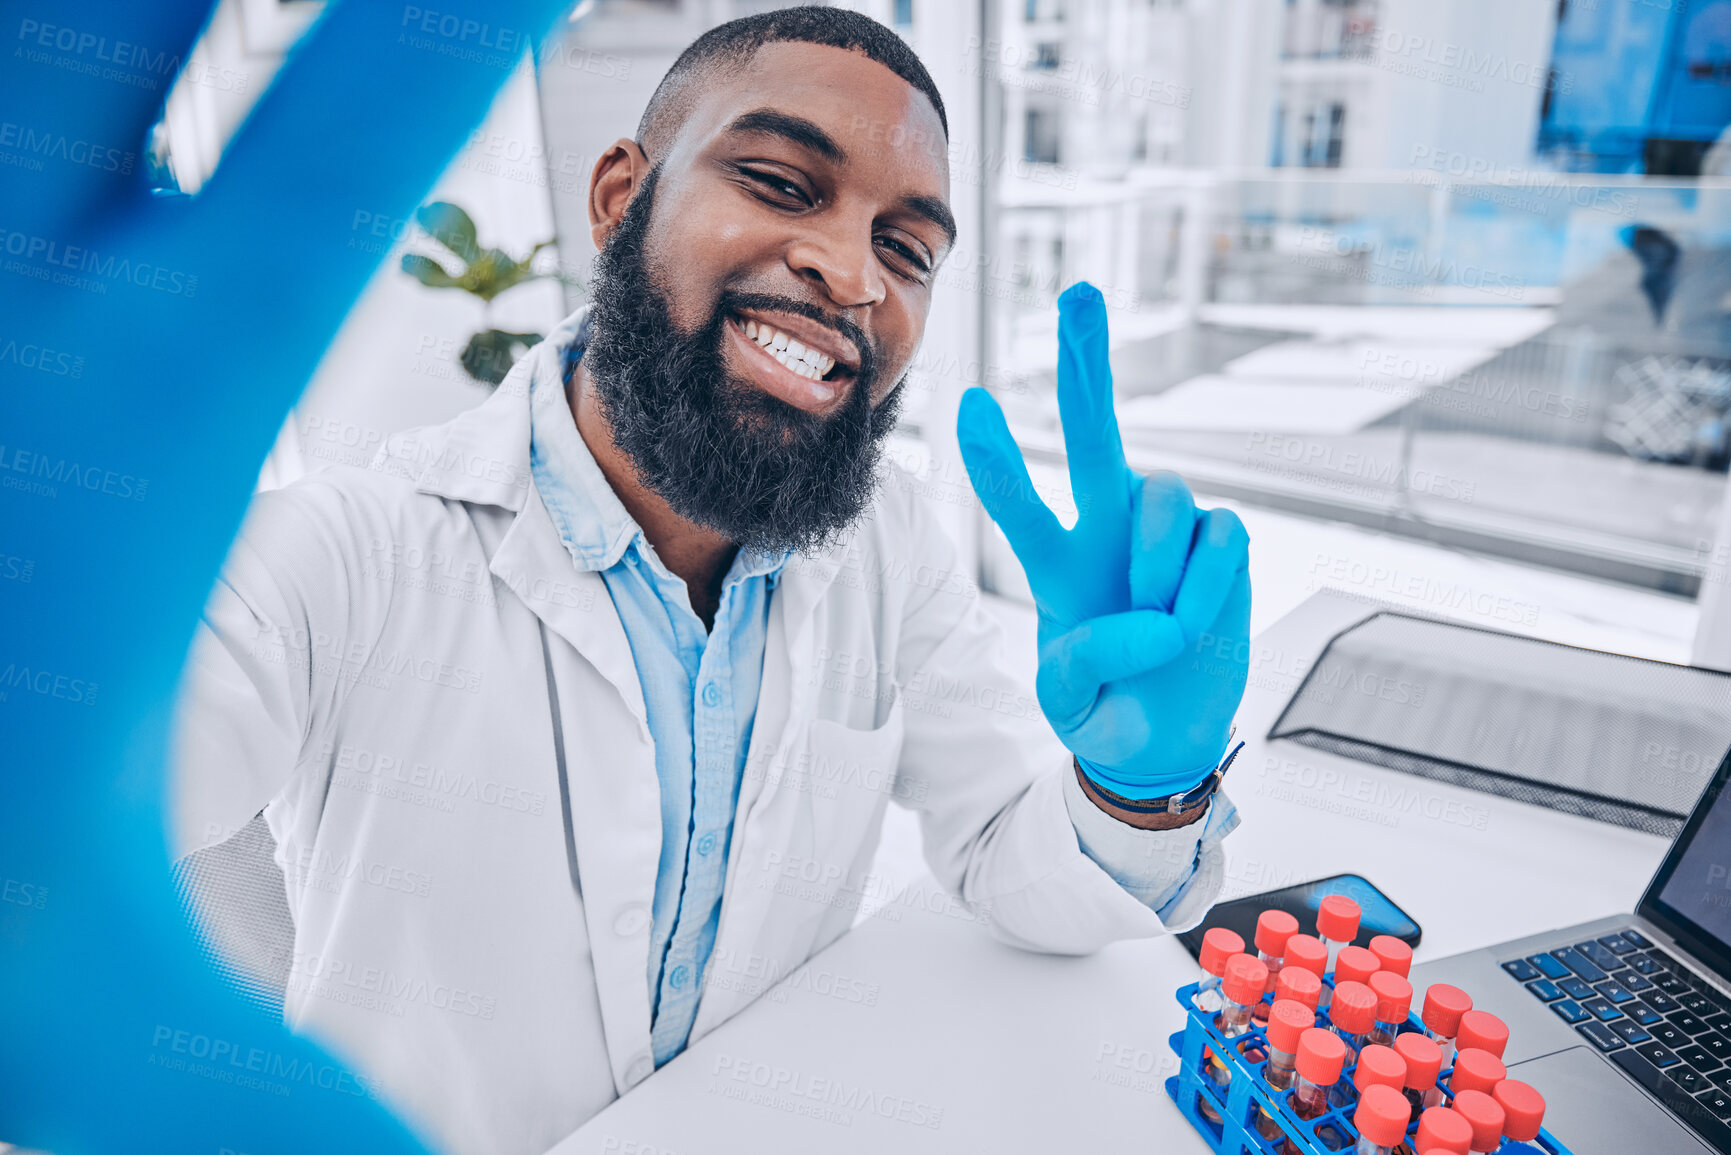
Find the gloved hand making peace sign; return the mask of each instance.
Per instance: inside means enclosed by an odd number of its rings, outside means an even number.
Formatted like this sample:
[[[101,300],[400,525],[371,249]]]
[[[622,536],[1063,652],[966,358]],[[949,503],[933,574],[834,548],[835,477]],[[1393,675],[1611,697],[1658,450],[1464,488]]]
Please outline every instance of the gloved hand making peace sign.
[[[1250,598],[1247,533],[1230,510],[1198,510],[1187,487],[1175,473],[1140,476],[1127,467],[1113,406],[1105,304],[1098,290],[1083,281],[1060,295],[1058,399],[1078,522],[1067,530],[1037,495],[998,405],[984,389],[972,388],[962,398],[958,422],[961,451],[974,488],[1025,568],[1039,614],[1037,697],[1049,722],[1090,778],[1113,793],[1137,800],[1162,797],[1193,788],[1211,773],[1223,756],[1247,678]]]

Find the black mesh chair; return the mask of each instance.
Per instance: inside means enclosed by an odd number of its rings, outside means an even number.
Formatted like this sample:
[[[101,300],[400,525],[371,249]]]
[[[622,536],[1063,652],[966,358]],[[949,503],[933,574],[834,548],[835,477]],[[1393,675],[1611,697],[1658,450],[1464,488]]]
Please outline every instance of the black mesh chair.
[[[274,839],[261,813],[224,842],[191,853],[174,864],[174,878],[182,900],[198,932],[208,961],[244,996],[267,1012],[281,1016],[292,958],[294,926],[286,895],[284,874],[274,859]]]

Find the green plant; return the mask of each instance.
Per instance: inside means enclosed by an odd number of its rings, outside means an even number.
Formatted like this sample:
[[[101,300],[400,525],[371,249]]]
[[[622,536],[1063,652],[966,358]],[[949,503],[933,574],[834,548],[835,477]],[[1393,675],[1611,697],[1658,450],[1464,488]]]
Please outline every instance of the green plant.
[[[421,254],[405,254],[401,260],[401,270],[429,288],[460,289],[480,299],[487,314],[495,297],[519,285],[541,279],[555,279],[567,284],[567,278],[555,272],[535,272],[531,266],[541,250],[555,243],[551,240],[538,243],[519,261],[500,249],[480,247],[475,223],[464,209],[448,202],[433,202],[419,208],[414,216],[422,228],[461,264],[461,272],[453,272],[442,263]],[[460,362],[470,377],[497,386],[518,358],[542,339],[542,333],[508,331],[490,327],[473,334],[460,354]]]

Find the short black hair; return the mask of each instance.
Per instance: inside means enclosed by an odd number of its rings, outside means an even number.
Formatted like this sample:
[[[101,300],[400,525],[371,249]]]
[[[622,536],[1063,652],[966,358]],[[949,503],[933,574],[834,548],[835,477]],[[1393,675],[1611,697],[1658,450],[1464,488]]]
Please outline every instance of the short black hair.
[[[720,25],[704,33],[679,56],[662,79],[651,98],[638,127],[637,140],[647,153],[652,134],[659,137],[669,116],[685,114],[697,82],[724,68],[744,66],[763,45],[779,42],[811,43],[857,52],[885,66],[930,99],[947,137],[948,127],[943,101],[931,76],[912,49],[893,31],[871,18],[850,10],[805,4],[747,16]]]

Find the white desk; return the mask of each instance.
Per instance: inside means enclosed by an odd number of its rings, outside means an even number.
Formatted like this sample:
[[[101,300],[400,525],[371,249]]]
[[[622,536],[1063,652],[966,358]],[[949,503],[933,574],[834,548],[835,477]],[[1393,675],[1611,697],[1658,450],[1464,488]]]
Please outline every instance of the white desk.
[[[1177,1067],[1165,1040],[1183,1023],[1173,991],[1196,976],[1193,961],[1174,938],[1119,943],[1086,959],[1039,956],[999,945],[974,924],[912,904],[891,904],[554,1148],[552,1154],[698,1155],[837,1152],[1201,1152],[1207,1149],[1167,1098],[1161,1084]],[[1225,782],[1245,821],[1228,840],[1228,894],[1251,893],[1347,871],[1365,874],[1425,927],[1420,961],[1631,909],[1668,845],[1663,839],[1342,759],[1263,736],[1328,637],[1372,611],[1361,602],[1319,593],[1257,638],[1239,728],[1248,744]],[[801,1092],[769,1097],[753,1078]],[[810,1093],[816,1079],[839,1085],[839,1094]],[[934,892],[929,878],[911,888],[917,895]],[[850,1111],[823,1103],[865,1103]]]

